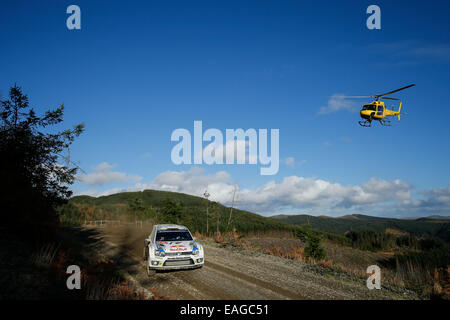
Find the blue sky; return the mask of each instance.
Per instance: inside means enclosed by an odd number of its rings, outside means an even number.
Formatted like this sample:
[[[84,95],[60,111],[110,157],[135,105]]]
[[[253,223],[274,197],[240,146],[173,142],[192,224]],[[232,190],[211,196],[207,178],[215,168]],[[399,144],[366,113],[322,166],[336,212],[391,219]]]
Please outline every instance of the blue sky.
[[[238,185],[238,206],[267,215],[282,213],[299,213],[337,215],[352,213],[395,216],[450,215],[449,124],[450,110],[447,106],[450,74],[450,22],[447,17],[450,7],[449,1],[355,1],[1,1],[0,6],[0,89],[3,97],[15,82],[28,94],[35,111],[42,112],[63,102],[66,106],[64,127],[84,122],[87,130],[71,147],[71,157],[86,172],[73,187],[76,194],[98,195],[121,191],[150,188],[179,191],[199,195],[207,188],[215,200],[229,204],[234,183]],[[169,141],[173,129],[184,128],[193,131],[193,120],[201,120],[205,129],[263,128],[280,130],[280,169],[275,176],[261,176],[257,165],[174,165],[169,156],[175,143]],[[405,115],[389,129],[376,124],[371,128],[360,128],[358,110],[367,100],[339,100],[333,103],[337,111],[323,114],[319,110],[331,110],[333,95],[369,95],[389,91],[411,83],[417,86],[395,94],[403,100]],[[81,7],[81,30],[68,30],[66,9],[71,3]],[[375,3],[381,8],[381,30],[368,30],[366,8]]]

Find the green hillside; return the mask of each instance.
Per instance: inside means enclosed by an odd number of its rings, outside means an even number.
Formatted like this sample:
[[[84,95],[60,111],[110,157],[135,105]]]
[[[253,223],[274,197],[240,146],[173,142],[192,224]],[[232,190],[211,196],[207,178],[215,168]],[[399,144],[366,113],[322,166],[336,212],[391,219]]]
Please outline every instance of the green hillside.
[[[151,190],[145,190],[141,192],[124,192],[101,197],[77,196],[70,199],[68,204],[59,209],[63,221],[67,224],[80,224],[87,220],[97,220],[104,219],[115,220],[119,219],[133,221],[135,216],[140,220],[150,219],[158,223],[178,223],[186,225],[194,232],[206,233],[206,209],[207,203],[209,208],[209,234],[217,230],[224,232],[236,228],[239,233],[243,233],[273,230],[280,230],[299,231],[299,226],[309,225],[315,230],[334,240],[339,240],[346,231],[362,232],[371,231],[384,234],[388,228],[391,232],[406,233],[412,236],[421,237],[437,237],[450,243],[450,220],[437,217],[413,219],[401,219],[374,217],[362,215],[351,215],[335,218],[324,216],[296,215],[282,215],[270,217],[265,217],[248,211],[233,209],[232,222],[228,224],[230,208],[206,199],[181,193]]]
[[[60,212],[65,222],[81,223],[85,220],[112,219],[134,219],[134,212],[130,204],[138,200],[142,207],[137,213],[139,219],[152,219],[160,223],[178,223],[186,225],[193,231],[206,232],[206,207],[208,202],[209,210],[209,233],[218,230],[222,232],[231,230],[234,226],[241,233],[270,230],[293,230],[297,228],[286,223],[243,210],[233,209],[232,220],[228,226],[230,208],[203,198],[180,193],[151,190],[145,190],[141,192],[125,192],[101,197],[77,196],[70,199],[68,204],[61,208]],[[176,214],[168,214],[168,206],[175,207]]]
[[[424,236],[433,237],[438,237],[450,243],[450,221],[444,217],[440,220],[435,217],[429,218],[419,218],[414,220],[410,219],[401,219],[374,217],[362,215],[349,215],[336,218],[325,216],[295,215],[279,215],[270,217],[275,220],[284,222],[293,225],[299,225],[310,224],[315,229],[323,231],[342,234],[348,231],[364,231],[371,230],[377,232],[385,233],[387,229],[392,229],[396,231],[407,233],[411,235],[420,237]]]

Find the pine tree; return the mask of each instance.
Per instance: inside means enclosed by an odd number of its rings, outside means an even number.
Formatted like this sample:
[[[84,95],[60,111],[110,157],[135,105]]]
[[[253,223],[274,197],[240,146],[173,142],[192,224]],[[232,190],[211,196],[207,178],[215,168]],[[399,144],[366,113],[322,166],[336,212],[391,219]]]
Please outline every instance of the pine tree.
[[[62,152],[84,131],[84,124],[79,124],[70,129],[54,133],[50,133],[51,126],[57,125],[63,121],[64,104],[52,111],[47,111],[42,117],[38,117],[33,109],[29,105],[28,97],[22,93],[21,88],[16,85],[10,89],[9,99],[0,101],[0,178],[2,182],[0,188],[0,194],[2,206],[3,220],[26,221],[48,221],[56,217],[56,207],[66,201],[72,193],[69,187],[74,181],[77,168],[60,163]]]

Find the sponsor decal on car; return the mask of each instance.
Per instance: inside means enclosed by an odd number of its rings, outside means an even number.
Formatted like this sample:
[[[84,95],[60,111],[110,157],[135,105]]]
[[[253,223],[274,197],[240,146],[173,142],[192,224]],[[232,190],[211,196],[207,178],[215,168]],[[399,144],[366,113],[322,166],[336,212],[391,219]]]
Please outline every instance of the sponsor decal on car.
[[[185,246],[181,244],[175,244],[177,245],[172,245],[170,248],[171,251],[185,251],[187,250],[186,246]]]

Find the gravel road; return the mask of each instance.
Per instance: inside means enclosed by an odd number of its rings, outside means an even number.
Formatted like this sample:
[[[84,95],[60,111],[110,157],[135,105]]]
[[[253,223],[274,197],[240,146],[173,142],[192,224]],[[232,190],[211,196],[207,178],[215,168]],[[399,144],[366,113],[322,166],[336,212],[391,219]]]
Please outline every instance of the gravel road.
[[[99,229],[101,240],[108,245],[106,255],[113,256],[120,261],[124,271],[135,284],[147,292],[155,287],[161,294],[178,299],[206,299],[219,300],[242,299],[294,299],[298,300],[309,299],[405,299],[402,295],[385,290],[368,290],[363,279],[359,282],[346,279],[341,279],[313,272],[307,264],[274,256],[263,254],[248,250],[219,247],[216,243],[202,241],[205,252],[205,264],[203,268],[192,270],[159,272],[149,277],[146,273],[145,266],[142,256],[144,240],[151,230],[117,227]]]

